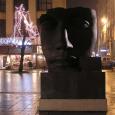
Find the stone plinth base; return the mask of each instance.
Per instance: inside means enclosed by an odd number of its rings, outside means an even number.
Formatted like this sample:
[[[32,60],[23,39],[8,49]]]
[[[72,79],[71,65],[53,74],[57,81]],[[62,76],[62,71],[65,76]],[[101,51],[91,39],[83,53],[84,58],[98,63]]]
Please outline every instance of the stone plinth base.
[[[101,65],[100,58],[89,58],[85,59],[80,59],[81,63],[82,71],[76,71],[75,69],[63,68],[52,68],[52,70],[47,73],[41,73],[41,98],[39,103],[38,110],[39,115],[106,115],[107,107],[107,101],[105,97],[105,73],[101,71]]]
[[[107,109],[107,103],[106,99],[41,99],[39,105],[39,111],[106,111]]]
[[[106,115],[107,107],[107,105],[106,107],[107,103],[106,99],[41,99],[39,105],[39,115]]]

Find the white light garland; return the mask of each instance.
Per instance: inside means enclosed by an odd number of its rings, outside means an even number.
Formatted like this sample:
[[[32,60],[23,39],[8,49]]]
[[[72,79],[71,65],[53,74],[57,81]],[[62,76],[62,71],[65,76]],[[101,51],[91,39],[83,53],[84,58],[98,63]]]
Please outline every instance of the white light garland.
[[[22,3],[20,6],[15,8],[15,18],[14,29],[13,33],[11,37],[4,38],[0,38],[0,46],[7,45],[14,45],[19,46],[17,45],[22,45],[22,41],[23,37],[24,36],[26,37],[25,44],[26,45],[32,45],[31,40],[35,39],[39,39],[38,42],[39,40],[40,42],[40,38],[37,26],[33,24],[33,22],[31,20],[29,12],[30,11],[26,11]],[[23,30],[25,31],[26,35],[24,35],[23,35]]]

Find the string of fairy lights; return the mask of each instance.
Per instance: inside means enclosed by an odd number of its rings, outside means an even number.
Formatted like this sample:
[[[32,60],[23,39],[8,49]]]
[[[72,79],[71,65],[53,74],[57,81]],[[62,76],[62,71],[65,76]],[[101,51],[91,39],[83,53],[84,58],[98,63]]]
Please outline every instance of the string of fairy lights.
[[[17,45],[22,45],[22,42],[21,42],[23,38],[24,35],[22,34],[24,33],[22,29],[24,28],[25,33],[26,31],[26,36],[25,45],[32,45],[31,41],[35,39],[40,39],[40,38],[37,26],[33,24],[32,20],[31,20],[29,11],[26,11],[23,4],[22,3],[19,7],[15,7],[15,11],[14,20],[15,18],[13,33],[10,37],[2,38],[0,38],[0,46],[7,45],[14,45],[19,46]]]

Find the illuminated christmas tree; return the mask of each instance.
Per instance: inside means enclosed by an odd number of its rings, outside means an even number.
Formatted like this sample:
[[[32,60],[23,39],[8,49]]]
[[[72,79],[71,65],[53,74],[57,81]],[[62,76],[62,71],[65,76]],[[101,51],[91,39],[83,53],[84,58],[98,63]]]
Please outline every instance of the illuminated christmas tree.
[[[12,36],[12,38],[18,41],[19,41],[20,41],[20,39],[22,40],[21,47],[21,56],[19,68],[19,70],[20,74],[23,70],[23,63],[25,51],[26,45],[29,45],[27,44],[31,45],[31,41],[35,40],[36,39],[40,39],[39,36],[39,34],[37,26],[33,24],[33,22],[31,20],[30,16],[29,11],[26,11],[23,4],[19,5],[21,6],[15,8],[15,15],[14,30]],[[14,45],[18,45],[18,43],[17,41],[17,44]]]

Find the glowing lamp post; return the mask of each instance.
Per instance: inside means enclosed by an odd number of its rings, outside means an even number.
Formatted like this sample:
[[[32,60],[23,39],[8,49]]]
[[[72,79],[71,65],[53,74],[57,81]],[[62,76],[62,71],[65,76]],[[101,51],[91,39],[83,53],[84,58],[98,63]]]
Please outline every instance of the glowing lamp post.
[[[107,24],[108,21],[106,17],[102,17],[101,20],[102,24],[105,24],[103,25]]]
[[[106,34],[108,25],[108,21],[106,17],[104,17],[101,19],[102,27],[103,25],[102,30],[102,32]]]

